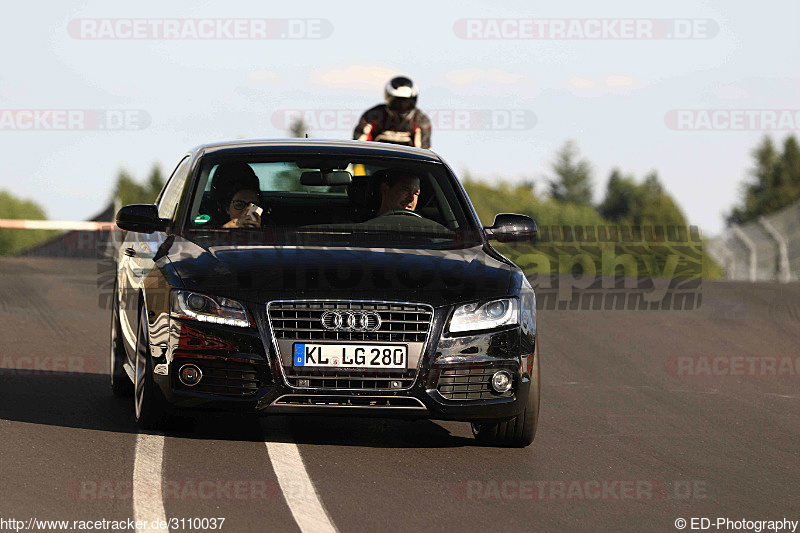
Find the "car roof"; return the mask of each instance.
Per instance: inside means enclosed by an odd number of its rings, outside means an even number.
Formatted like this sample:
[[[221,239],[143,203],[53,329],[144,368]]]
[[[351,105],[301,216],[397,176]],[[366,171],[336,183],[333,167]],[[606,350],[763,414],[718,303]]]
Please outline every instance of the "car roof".
[[[292,138],[288,139],[242,140],[206,144],[195,147],[192,152],[195,157],[206,155],[285,154],[311,154],[350,155],[362,157],[391,157],[441,163],[441,158],[435,153],[430,150],[392,144],[366,141]]]

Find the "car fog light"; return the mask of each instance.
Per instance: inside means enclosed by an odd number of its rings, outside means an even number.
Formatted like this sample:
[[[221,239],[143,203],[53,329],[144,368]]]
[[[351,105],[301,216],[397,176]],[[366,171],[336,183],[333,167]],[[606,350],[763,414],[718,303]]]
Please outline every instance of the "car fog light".
[[[179,373],[179,380],[185,385],[190,387],[197,385],[200,381],[202,377],[202,373],[200,369],[196,366],[192,364],[185,364],[180,368]]]
[[[502,370],[495,373],[492,377],[491,381],[491,385],[494,390],[499,393],[504,393],[511,389],[512,382],[511,375],[506,371]]]

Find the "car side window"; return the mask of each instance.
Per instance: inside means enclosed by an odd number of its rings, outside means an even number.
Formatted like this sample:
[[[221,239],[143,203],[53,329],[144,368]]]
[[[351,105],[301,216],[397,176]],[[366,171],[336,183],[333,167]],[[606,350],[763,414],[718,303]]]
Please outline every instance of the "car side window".
[[[189,171],[190,161],[190,157],[186,156],[177,166],[161,195],[158,201],[158,214],[160,218],[173,219],[175,214],[179,199],[184,188]]]

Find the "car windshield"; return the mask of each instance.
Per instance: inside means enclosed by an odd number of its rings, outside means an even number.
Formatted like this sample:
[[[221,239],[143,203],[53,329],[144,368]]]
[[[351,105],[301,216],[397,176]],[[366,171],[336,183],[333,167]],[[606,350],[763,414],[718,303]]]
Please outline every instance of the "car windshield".
[[[467,214],[468,207],[449,172],[443,164],[387,158],[358,159],[316,156],[285,156],[278,159],[204,158],[188,215],[186,235],[203,246],[225,242],[259,245],[385,246],[441,249],[473,246],[481,242],[479,230]]]

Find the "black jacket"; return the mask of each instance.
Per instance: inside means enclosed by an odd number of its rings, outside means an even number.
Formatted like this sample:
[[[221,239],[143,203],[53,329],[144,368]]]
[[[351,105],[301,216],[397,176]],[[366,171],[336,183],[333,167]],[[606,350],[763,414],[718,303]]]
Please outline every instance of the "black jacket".
[[[430,149],[431,123],[427,115],[420,110],[416,108],[409,112],[401,119],[397,113],[390,111],[384,103],[370,109],[363,114],[353,133],[353,140],[376,141]]]

